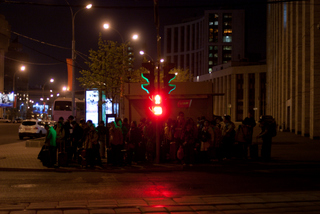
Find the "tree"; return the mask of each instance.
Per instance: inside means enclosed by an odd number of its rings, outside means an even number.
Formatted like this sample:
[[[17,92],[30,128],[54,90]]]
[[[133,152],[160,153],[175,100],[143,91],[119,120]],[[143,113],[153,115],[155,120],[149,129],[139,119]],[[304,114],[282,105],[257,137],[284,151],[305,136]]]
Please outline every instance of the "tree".
[[[172,82],[189,82],[191,79],[191,83],[193,77],[190,73],[189,69],[174,68],[168,73],[172,74],[176,74],[177,75],[175,79],[172,80]],[[141,67],[135,71],[137,74],[139,78],[136,82],[145,82],[145,80],[141,77],[141,73],[148,73],[148,71],[143,67]],[[163,74],[161,71],[160,76],[161,82],[163,82]],[[159,71],[155,70],[155,76],[157,77],[157,72]],[[155,82],[157,82],[157,79],[156,77]],[[143,61],[146,62],[148,61]]]
[[[193,75],[191,74],[189,69],[184,69],[186,70],[179,68],[175,68],[173,69],[168,73],[176,74],[176,78],[171,81],[173,82],[192,82]]]
[[[100,91],[105,93],[107,99],[111,99],[113,104],[121,92],[121,87],[123,83],[129,76],[127,72],[129,68],[129,63],[131,63],[133,58],[129,61],[129,57],[127,53],[127,50],[129,43],[119,44],[116,42],[104,40],[101,38],[101,34],[100,32],[98,43],[98,50],[89,50],[89,61],[85,63],[89,66],[89,70],[84,70],[80,71],[82,77],[78,78],[81,86],[87,89],[96,89]],[[102,102],[98,104],[101,106]]]

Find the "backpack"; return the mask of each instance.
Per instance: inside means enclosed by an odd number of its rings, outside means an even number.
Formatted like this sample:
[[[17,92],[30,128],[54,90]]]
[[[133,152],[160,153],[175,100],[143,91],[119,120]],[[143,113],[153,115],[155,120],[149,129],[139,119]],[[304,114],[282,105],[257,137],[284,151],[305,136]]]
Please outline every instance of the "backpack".
[[[275,120],[274,120],[269,124],[270,134],[273,138],[274,137],[277,135],[277,126]]]
[[[275,120],[272,116],[268,115],[265,115],[260,117],[260,121],[264,121],[267,124],[268,128],[268,132],[269,132],[271,137],[275,137],[277,134],[277,125]]]

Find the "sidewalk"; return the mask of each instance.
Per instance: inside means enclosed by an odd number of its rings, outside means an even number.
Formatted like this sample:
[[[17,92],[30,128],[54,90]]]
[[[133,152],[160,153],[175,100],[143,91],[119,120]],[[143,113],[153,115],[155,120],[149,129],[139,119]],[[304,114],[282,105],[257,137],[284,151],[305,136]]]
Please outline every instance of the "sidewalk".
[[[72,201],[46,201],[34,203],[30,203],[0,204],[0,214],[91,214],[114,213],[159,213],[189,214],[193,213],[204,214],[217,214],[264,213],[288,213],[292,214],[299,213],[307,214],[311,213],[316,214],[320,213],[320,191],[310,191],[306,192],[287,192],[265,193],[236,194],[222,195],[205,195],[171,198],[145,198],[123,199],[90,200]],[[287,166],[291,164],[313,164],[319,167],[320,159],[320,141],[298,136],[292,133],[284,132],[279,132],[277,136],[273,139],[272,156],[272,162],[262,162],[257,164]],[[43,167],[37,156],[41,147],[26,147],[25,140],[18,143],[2,145],[0,147],[0,171],[7,170],[46,170],[51,171],[56,169],[50,169]],[[182,166],[178,164],[153,164],[153,165],[113,168],[107,167],[103,170],[107,172],[136,172],[172,170],[173,171],[184,170]],[[73,166],[58,169],[59,170],[87,170]]]
[[[278,132],[277,136],[273,138],[272,153],[272,162],[262,164],[318,164],[320,163],[320,140],[312,140],[306,137],[298,136],[293,133],[287,132]],[[0,170],[46,170],[51,171],[55,169],[44,167],[37,157],[41,147],[26,147],[26,141],[22,141],[18,143],[0,145]],[[107,167],[106,160],[104,160],[104,170],[111,170],[115,171],[119,170],[123,172],[123,170],[132,171],[142,171],[147,170],[151,171],[172,170],[182,170],[183,168],[181,164],[165,163],[155,164],[135,165],[119,168],[108,166]],[[67,167],[64,167],[60,170],[86,170],[75,164],[71,164]],[[35,139],[33,143],[38,141],[42,142],[44,139]],[[258,142],[261,150],[261,139]],[[259,130],[257,128],[254,134],[257,134]]]
[[[93,214],[128,213],[136,213],[161,214],[165,213],[178,214],[190,214],[194,213],[201,214],[237,214],[258,213],[256,214],[271,213],[275,214],[282,213],[292,214],[299,213],[304,214],[319,213],[320,209],[320,192],[303,192],[283,193],[279,193],[253,194],[213,195],[197,196],[191,196],[172,198],[149,198],[121,199],[91,200],[48,202],[5,204],[0,204],[0,213],[5,214]]]

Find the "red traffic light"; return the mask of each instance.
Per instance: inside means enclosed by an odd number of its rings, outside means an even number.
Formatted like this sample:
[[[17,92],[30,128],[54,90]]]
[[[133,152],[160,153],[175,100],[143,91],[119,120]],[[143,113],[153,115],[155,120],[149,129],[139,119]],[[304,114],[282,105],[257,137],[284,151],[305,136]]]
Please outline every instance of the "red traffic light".
[[[163,119],[163,117],[165,117],[166,112],[165,99],[161,93],[156,93],[150,96],[150,97],[149,110],[150,117],[158,120],[159,119]]]
[[[160,94],[155,94],[154,96],[153,94],[152,102],[153,100],[152,107],[150,109],[155,116],[159,116],[162,115],[163,111],[163,105],[162,107],[163,103],[163,99]]]

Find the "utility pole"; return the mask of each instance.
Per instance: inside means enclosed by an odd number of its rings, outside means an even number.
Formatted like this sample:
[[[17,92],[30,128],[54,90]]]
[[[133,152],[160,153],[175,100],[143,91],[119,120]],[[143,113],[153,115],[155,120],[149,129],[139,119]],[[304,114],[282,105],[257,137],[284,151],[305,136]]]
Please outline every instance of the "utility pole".
[[[159,93],[161,89],[160,86],[160,74],[161,70],[160,67],[161,49],[161,38],[159,32],[159,9],[158,0],[154,0],[154,20],[156,28],[157,34],[157,38],[156,36],[157,42],[157,62],[156,64],[158,72],[157,74],[157,78],[158,82],[157,90]],[[160,132],[161,124],[159,120],[156,120],[156,163],[159,163],[160,161]]]

